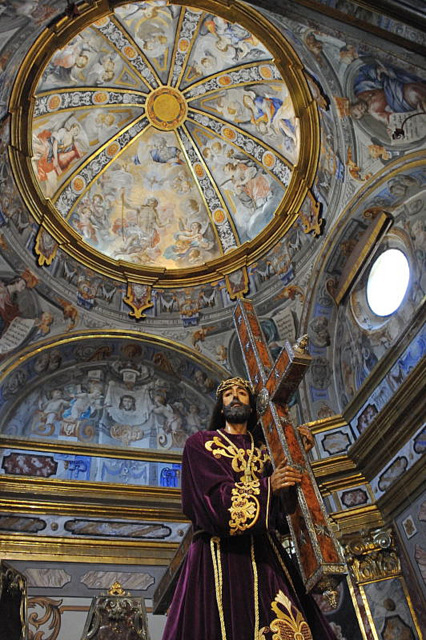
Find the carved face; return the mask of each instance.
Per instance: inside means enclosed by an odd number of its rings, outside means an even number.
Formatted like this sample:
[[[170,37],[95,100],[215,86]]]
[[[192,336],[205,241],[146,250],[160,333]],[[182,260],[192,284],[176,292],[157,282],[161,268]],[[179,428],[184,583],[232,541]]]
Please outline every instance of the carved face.
[[[251,414],[250,397],[249,392],[243,387],[237,385],[233,385],[224,391],[222,397],[223,407],[222,411],[227,422],[231,424],[242,424],[247,422]]]

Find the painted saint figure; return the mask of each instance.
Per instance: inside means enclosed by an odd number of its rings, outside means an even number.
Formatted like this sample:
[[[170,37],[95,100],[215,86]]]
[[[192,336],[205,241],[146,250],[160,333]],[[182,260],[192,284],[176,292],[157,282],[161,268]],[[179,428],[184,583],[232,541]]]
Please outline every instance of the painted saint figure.
[[[304,640],[335,640],[335,636],[312,597],[306,594],[300,577],[275,536],[275,531],[288,532],[285,515],[292,512],[297,504],[295,487],[301,480],[301,473],[284,461],[273,471],[262,434],[258,431],[254,396],[250,382],[239,378],[231,378],[221,383],[216,391],[217,401],[208,431],[199,431],[188,438],[183,454],[182,477],[182,510],[192,523],[194,536],[181,572],[167,620],[163,640],[232,640],[284,638],[300,638]]]
[[[426,112],[426,82],[404,70],[398,69],[388,65],[386,67],[379,63],[361,65],[354,82],[354,93],[357,99],[350,105],[350,114],[355,119],[359,119],[366,115],[369,115],[388,126],[390,115],[397,113],[404,113],[412,111]]]

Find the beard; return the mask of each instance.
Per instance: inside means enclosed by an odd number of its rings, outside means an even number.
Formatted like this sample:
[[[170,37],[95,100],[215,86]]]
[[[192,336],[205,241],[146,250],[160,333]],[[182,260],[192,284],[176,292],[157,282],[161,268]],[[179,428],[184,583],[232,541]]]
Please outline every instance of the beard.
[[[251,414],[251,409],[250,405],[235,405],[231,402],[229,405],[223,406],[223,413],[225,420],[231,424],[242,424],[247,422]]]

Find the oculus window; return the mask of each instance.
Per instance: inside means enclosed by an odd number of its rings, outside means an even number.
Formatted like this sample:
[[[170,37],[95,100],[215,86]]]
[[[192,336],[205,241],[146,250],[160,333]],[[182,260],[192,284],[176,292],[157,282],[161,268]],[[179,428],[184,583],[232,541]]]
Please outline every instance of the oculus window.
[[[409,264],[407,258],[403,252],[399,249],[391,248],[380,254],[373,264],[368,276],[366,288],[367,301],[370,308],[377,316],[388,316],[395,312],[401,305],[406,293],[409,284],[410,272]]]

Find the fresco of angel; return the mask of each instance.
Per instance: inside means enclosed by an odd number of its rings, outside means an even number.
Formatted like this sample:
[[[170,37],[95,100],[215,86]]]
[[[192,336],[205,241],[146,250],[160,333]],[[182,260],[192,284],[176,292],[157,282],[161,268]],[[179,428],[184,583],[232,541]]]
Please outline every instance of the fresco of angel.
[[[256,38],[240,25],[229,22],[218,16],[211,15],[206,18],[200,31],[201,36],[208,33],[213,36],[214,46],[216,50],[223,53],[226,57],[234,62],[239,62],[260,57],[264,58],[266,56],[270,59],[270,54],[266,51],[257,38]]]
[[[273,85],[251,85],[249,89],[239,88],[233,88],[215,94],[207,99],[201,101],[195,100],[193,105],[221,115],[224,119],[236,125],[258,137],[261,141],[265,140],[291,161],[296,161],[299,147],[299,128],[291,98],[284,83],[277,83]]]
[[[263,206],[267,201],[271,195],[271,187],[266,173],[257,167],[254,162],[249,162],[237,161],[227,163],[224,168],[225,173],[233,187],[234,191],[241,203],[253,211]]]
[[[208,237],[209,220],[204,225],[195,217],[200,210],[199,204],[194,199],[190,199],[187,204],[186,208],[189,215],[185,218],[180,217],[178,221],[179,230],[174,234],[174,243],[166,248],[163,255],[168,259],[173,259],[180,262],[185,262],[189,264],[196,264],[204,261],[206,257],[204,252],[213,248],[214,244]]]
[[[62,49],[58,50],[53,56],[43,73],[42,82],[42,88],[48,88],[44,85],[60,86],[76,84],[82,81],[80,72],[88,66],[90,59],[93,54],[91,47],[78,35],[72,40]]]
[[[62,176],[82,157],[88,148],[89,142],[86,132],[74,116],[70,116],[64,121],[60,122],[51,120],[49,124],[54,125],[49,128],[42,128],[34,132],[32,140],[33,152],[33,163],[44,194],[48,197],[53,195],[56,189],[63,180]]]
[[[297,137],[296,122],[292,102],[288,94],[283,100],[272,92],[262,95],[254,91],[249,90],[244,92],[243,102],[251,114],[250,121],[261,135],[274,134],[283,136],[284,146],[288,151],[292,151],[297,148]]]
[[[110,53],[106,53],[101,55],[97,61],[90,66],[87,77],[87,82],[89,85],[100,86],[107,84],[111,84],[121,66],[118,55],[114,55]]]

